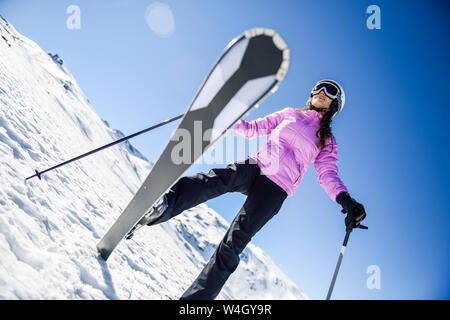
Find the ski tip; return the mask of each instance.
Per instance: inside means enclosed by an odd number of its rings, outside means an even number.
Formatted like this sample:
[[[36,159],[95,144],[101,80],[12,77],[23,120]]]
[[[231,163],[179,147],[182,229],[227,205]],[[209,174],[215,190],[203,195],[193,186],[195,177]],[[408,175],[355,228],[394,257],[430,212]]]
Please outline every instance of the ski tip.
[[[278,50],[282,51],[282,62],[280,67],[276,75],[277,82],[282,82],[284,79],[288,71],[290,63],[290,51],[287,44],[280,34],[274,30],[269,28],[258,27],[254,28],[244,31],[244,35],[246,38],[250,38],[262,35],[264,35],[272,38],[273,43]],[[278,86],[275,86],[272,91],[272,93],[277,90]]]
[[[265,35],[269,37],[272,37],[272,39],[275,45],[280,51],[289,50],[287,45],[286,43],[279,33],[272,29],[268,28],[256,27],[258,28],[253,28],[245,31],[243,35],[247,38],[250,38],[261,35]]]

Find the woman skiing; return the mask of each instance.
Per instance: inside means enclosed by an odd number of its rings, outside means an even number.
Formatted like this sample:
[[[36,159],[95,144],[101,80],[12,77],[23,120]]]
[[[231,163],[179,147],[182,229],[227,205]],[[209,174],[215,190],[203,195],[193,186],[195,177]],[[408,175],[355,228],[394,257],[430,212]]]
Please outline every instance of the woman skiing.
[[[226,281],[239,265],[239,255],[257,232],[279,211],[285,199],[293,195],[309,165],[313,161],[318,174],[318,181],[333,201],[339,203],[347,214],[345,222],[347,228],[357,227],[366,215],[364,207],[350,196],[347,189],[338,176],[337,144],[331,132],[330,124],[334,116],[342,110],[345,102],[345,95],[343,89],[337,82],[330,80],[321,80],[312,89],[307,107],[303,109],[286,108],[262,118],[249,122],[242,120],[234,126],[233,130],[247,139],[269,135],[269,139],[263,147],[247,159],[230,164],[223,168],[211,169],[207,174],[201,173],[180,178],[139,223],[139,225],[154,225],[164,222],[186,210],[199,204],[228,192],[240,192],[247,196],[245,203],[236,216],[210,260],[193,283],[185,292],[180,299],[214,299],[219,293]],[[133,232],[126,238],[132,238]]]

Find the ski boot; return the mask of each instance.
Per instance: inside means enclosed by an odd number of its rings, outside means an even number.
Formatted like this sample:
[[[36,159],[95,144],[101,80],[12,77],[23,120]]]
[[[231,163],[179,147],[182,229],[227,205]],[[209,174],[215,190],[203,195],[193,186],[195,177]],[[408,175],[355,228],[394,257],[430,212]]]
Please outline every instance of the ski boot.
[[[135,232],[145,225],[149,225],[149,226],[159,219],[166,210],[168,207],[167,195],[163,195],[156,203],[143,217],[127,234],[125,237],[128,241],[129,240],[133,237]]]

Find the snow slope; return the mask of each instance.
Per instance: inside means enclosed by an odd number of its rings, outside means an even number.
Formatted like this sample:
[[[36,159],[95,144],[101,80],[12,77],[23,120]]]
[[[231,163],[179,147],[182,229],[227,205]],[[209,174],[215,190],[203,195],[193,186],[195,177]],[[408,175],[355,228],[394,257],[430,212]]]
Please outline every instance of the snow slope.
[[[113,147],[44,175],[41,182],[35,178],[25,182],[24,178],[33,174],[34,167],[41,170],[124,136],[121,132],[111,129],[94,111],[73,77],[60,58],[48,55],[36,44],[19,33],[4,18],[0,18],[0,182],[0,299],[177,299],[196,277],[209,258],[228,227],[228,223],[217,213],[203,203],[165,224],[139,230],[131,241],[123,241],[106,263],[98,256],[95,245],[123,210],[151,168],[151,163],[128,143]],[[250,244],[242,254],[242,261],[220,294],[218,299],[307,299],[306,295],[298,289],[260,248]]]

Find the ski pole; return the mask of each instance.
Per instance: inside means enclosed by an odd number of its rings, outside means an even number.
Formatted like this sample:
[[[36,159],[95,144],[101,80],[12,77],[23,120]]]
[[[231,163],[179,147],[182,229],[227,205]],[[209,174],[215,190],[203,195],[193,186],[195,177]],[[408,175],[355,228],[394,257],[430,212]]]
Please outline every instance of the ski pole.
[[[179,119],[185,114],[181,115],[177,116],[152,126],[148,128],[133,134],[125,137],[103,146],[66,161],[47,169],[40,172],[37,170],[35,170],[35,174],[26,178],[25,180],[28,180],[34,177],[38,177],[41,181],[41,175],[45,173],[65,165],[85,157],[92,154],[100,151],[127,140],[137,136],[169,123]]]
[[[326,299],[326,300],[330,300],[331,296],[340,267],[343,257],[349,238],[350,234],[352,231],[353,227],[350,227],[346,229],[346,233],[340,252],[338,260],[333,276],[328,292]],[[368,229],[369,228],[363,225],[360,225],[356,228],[364,229]]]

